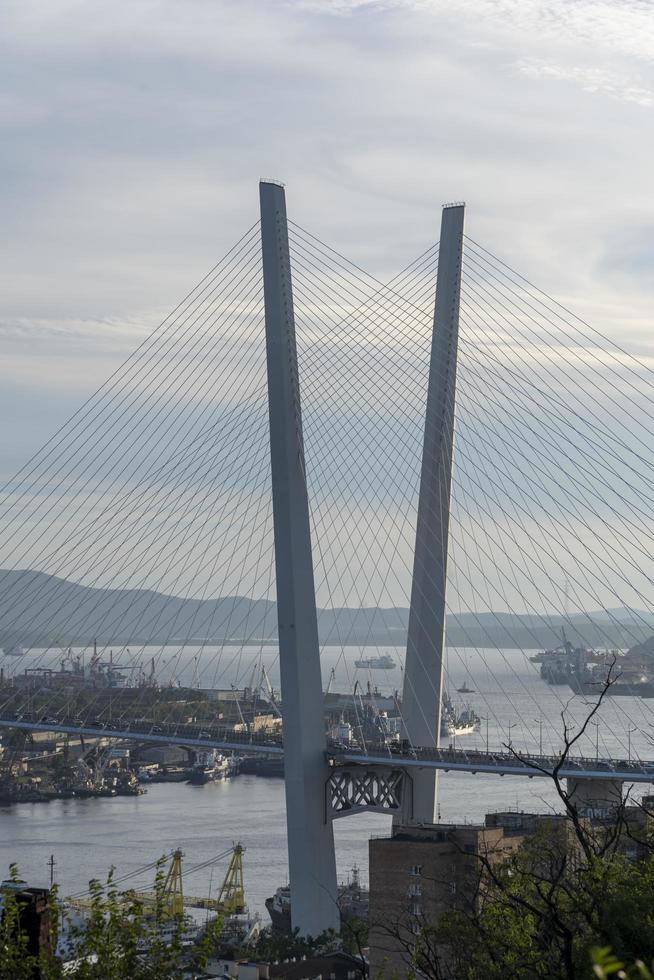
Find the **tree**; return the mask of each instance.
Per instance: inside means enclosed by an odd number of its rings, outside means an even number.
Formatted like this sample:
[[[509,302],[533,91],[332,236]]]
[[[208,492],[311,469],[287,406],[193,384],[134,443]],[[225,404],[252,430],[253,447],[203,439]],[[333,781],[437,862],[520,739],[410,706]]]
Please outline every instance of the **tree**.
[[[609,980],[610,977],[614,977],[618,980],[654,980],[654,961],[649,967],[641,960],[637,960],[631,967],[627,967],[616,958],[609,947],[594,949],[592,956],[594,975],[600,980]]]
[[[292,958],[311,957],[326,954],[339,948],[340,944],[337,934],[333,930],[329,930],[316,937],[302,937],[297,928],[290,934],[278,932],[270,928],[262,930],[253,942],[237,951],[237,956],[246,956],[261,962],[284,961]]]
[[[147,905],[133,892],[120,892],[114,884],[112,869],[103,884],[96,880],[90,882],[90,907],[84,923],[77,926],[56,893],[56,887],[52,890],[50,900],[50,918],[51,938],[50,949],[42,949],[37,953],[30,952],[28,934],[22,920],[20,899],[14,891],[8,889],[3,895],[2,919],[0,925],[0,980],[62,980],[65,976],[78,980],[179,980],[190,975],[189,969],[202,970],[219,937],[222,924],[220,916],[212,921],[201,940],[189,953],[182,946],[186,927],[183,919],[170,913],[164,889],[163,859],[159,862],[156,876],[153,905]],[[67,940],[66,966],[52,951],[56,948],[58,923],[62,923]],[[14,883],[19,882],[16,866],[11,867],[11,876]]]
[[[654,956],[654,923],[650,912],[654,881],[654,858],[650,854],[644,862],[634,863],[618,853],[576,857],[561,840],[539,831],[511,859],[495,867],[484,857],[478,901],[451,913],[429,930],[431,943],[441,950],[441,973],[443,960],[449,965],[448,976],[462,980],[504,980],[508,976],[531,978],[592,978],[591,951],[598,946],[609,946],[625,961]],[[424,958],[424,949],[419,949],[417,964]]]

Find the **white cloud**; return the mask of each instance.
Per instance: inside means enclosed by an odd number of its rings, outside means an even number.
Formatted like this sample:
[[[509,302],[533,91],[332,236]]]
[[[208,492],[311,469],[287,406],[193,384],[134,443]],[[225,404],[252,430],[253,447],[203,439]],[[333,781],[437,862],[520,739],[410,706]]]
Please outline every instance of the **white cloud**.
[[[492,21],[498,30],[505,28],[513,35],[523,32],[531,39],[536,37],[565,42],[570,47],[590,44],[601,50],[611,50],[649,62],[654,61],[654,25],[650,0],[575,0],[571,3],[564,0],[458,0],[455,10],[457,18]],[[452,13],[453,7],[449,0],[299,0],[303,7],[314,12],[353,13],[369,10],[378,11],[395,9],[406,12],[419,12],[440,17]],[[291,7],[297,0],[290,0]]]
[[[291,216],[380,277],[391,276],[438,236],[440,201],[467,199],[469,233],[623,345],[652,357],[651,295],[654,216],[651,187],[654,26],[650,3],[550,0],[311,0],[207,0],[94,3],[84,0],[6,3],[0,53],[9,83],[0,101],[4,159],[0,196],[3,205],[1,362],[3,410],[14,426],[12,460],[28,455],[71,410],[71,400],[89,392],[257,217],[257,179],[262,174],[286,180]]]
[[[632,102],[645,108],[654,106],[654,90],[641,87],[633,82],[626,76],[609,72],[598,68],[568,67],[560,65],[551,65],[523,59],[516,64],[516,71],[530,78],[574,83],[586,92],[607,95],[612,98],[626,102]]]

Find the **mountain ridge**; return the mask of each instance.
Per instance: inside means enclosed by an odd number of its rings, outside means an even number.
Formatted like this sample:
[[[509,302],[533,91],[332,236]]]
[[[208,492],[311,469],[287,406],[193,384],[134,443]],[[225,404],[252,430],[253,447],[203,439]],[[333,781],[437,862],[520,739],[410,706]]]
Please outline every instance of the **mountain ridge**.
[[[275,643],[277,635],[276,602],[236,595],[207,599],[184,598],[149,589],[119,589],[84,585],[44,572],[27,569],[0,570],[0,645],[21,644],[25,646],[87,645],[97,639],[99,643],[145,643],[179,645],[184,642],[207,642],[212,644]],[[640,610],[618,609],[573,614],[569,616],[489,611],[477,613],[449,613],[446,627],[449,647],[492,647],[532,649],[555,646],[561,642],[561,628],[565,626],[568,639],[575,645],[629,647],[649,639],[654,631],[654,615]],[[320,638],[322,645],[403,645],[406,641],[409,609],[399,606],[343,607],[317,609]]]

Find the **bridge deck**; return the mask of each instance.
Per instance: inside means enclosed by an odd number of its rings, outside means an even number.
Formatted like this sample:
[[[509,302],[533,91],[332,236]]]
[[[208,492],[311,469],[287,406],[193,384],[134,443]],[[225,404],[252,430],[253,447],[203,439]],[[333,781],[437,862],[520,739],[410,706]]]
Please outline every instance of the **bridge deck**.
[[[55,733],[187,746],[197,748],[276,755],[283,755],[282,738],[229,731],[210,726],[141,723],[60,721],[19,716],[15,718],[0,718],[0,728],[15,728],[27,731],[51,731]],[[370,747],[366,753],[360,749],[331,745],[328,749],[328,761],[331,766],[421,768],[501,775],[516,775],[530,778],[549,775],[559,761],[557,757],[522,754],[518,757],[508,752],[485,752],[445,748],[416,748],[400,751],[379,745]],[[600,759],[571,756],[560,771],[561,777],[585,779],[613,779],[631,782],[654,783],[654,761]]]
[[[553,769],[560,761],[558,757],[532,755],[522,752],[518,757],[512,753],[468,751],[464,749],[418,749],[405,752],[379,752],[372,749],[368,754],[357,750],[333,751],[329,753],[333,764],[339,766],[353,765],[371,767],[392,765],[398,768],[431,768],[446,771],[456,771],[472,773],[521,776],[529,778],[551,776]],[[592,779],[612,779],[629,782],[654,783],[654,762],[646,761],[600,759],[571,756],[561,768],[558,774],[563,778]]]
[[[56,721],[29,719],[21,716],[17,718],[0,718],[0,728],[11,728],[29,731],[50,731],[56,734],[65,734],[90,737],[99,737],[169,745],[178,745],[204,749],[216,748],[226,751],[256,752],[273,755],[283,755],[283,746],[279,738],[251,736],[247,734],[216,730],[213,726],[181,725],[142,723],[132,722],[125,725],[119,722],[115,723]]]

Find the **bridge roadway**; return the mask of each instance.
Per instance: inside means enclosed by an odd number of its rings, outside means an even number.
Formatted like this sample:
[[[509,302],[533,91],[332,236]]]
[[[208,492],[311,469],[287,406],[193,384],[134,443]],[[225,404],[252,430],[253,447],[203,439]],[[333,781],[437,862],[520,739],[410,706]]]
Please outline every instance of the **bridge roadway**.
[[[50,731],[54,733],[108,738],[227,751],[283,755],[283,742],[281,737],[236,732],[210,725],[112,721],[104,722],[72,719],[34,718],[25,714],[11,717],[0,717],[0,728],[11,728],[29,731]],[[391,747],[380,744],[368,746],[367,751],[332,743],[328,746],[327,762],[333,768],[349,767],[409,769],[422,768],[485,774],[524,776],[530,778],[550,775],[558,761],[556,757],[497,751],[486,752],[447,748],[409,748]],[[654,761],[634,760],[613,760],[571,756],[559,773],[562,778],[614,780],[637,783],[654,783]]]

